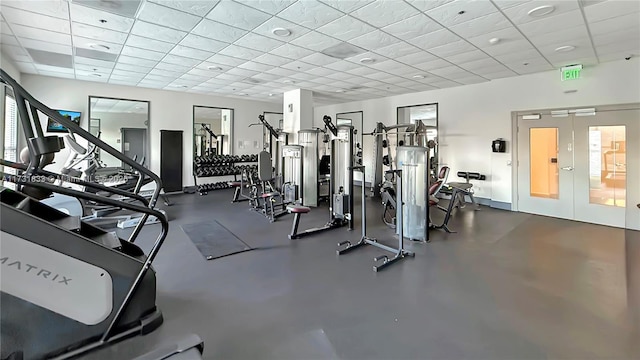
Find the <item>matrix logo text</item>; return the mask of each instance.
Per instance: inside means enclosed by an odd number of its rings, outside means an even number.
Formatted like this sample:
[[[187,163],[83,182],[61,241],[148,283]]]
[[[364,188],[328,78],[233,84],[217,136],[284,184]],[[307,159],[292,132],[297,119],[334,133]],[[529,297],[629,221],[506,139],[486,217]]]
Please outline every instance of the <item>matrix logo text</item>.
[[[56,283],[68,285],[72,279],[67,277],[63,275],[57,274],[53,272],[37,266],[21,262],[20,260],[9,259],[9,257],[0,257],[0,263],[8,268],[12,268],[18,270],[24,271],[33,275],[36,277],[41,277],[45,279]]]

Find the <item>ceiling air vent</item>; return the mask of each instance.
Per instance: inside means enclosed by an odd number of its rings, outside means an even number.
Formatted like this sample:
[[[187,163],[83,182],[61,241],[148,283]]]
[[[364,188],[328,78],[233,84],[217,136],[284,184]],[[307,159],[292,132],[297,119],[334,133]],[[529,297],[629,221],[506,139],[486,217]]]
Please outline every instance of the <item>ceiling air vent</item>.
[[[39,64],[65,68],[73,68],[73,61],[71,55],[57,53],[27,48],[26,49],[31,56],[35,63]]]
[[[322,54],[335,58],[344,59],[355,56],[362,53],[366,52],[365,50],[355,46],[348,43],[343,42],[336,45],[325,49],[325,50],[321,51]]]

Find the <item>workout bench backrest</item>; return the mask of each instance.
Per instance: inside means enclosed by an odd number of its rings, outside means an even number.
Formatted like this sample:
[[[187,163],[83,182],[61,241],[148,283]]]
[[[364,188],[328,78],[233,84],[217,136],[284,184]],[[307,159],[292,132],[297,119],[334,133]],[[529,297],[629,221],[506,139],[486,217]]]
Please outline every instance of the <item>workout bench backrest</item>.
[[[270,153],[266,151],[261,151],[258,155],[258,177],[260,181],[269,181],[273,179],[272,162]]]

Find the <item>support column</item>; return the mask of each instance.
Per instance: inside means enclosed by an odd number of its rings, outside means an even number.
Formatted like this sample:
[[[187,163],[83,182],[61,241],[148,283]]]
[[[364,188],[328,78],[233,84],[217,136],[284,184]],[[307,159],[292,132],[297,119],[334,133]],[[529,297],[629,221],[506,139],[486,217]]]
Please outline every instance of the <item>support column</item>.
[[[313,94],[311,90],[297,89],[284,92],[283,101],[283,112],[284,116],[283,121],[283,131],[290,134],[290,143],[298,145],[297,136],[298,131],[302,129],[311,129],[313,126]]]

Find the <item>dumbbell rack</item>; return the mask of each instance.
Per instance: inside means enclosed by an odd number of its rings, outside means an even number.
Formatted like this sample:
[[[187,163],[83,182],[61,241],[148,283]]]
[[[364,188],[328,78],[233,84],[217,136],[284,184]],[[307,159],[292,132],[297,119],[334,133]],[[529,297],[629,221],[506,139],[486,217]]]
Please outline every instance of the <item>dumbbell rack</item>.
[[[257,165],[235,165],[241,163],[257,163],[257,154],[250,155],[213,155],[196,157],[193,164],[193,170],[194,182],[200,195],[207,195],[209,191],[229,188],[228,181],[221,181],[210,183],[199,184],[198,179],[214,177],[231,176],[237,181],[237,177],[246,167],[257,168]]]

